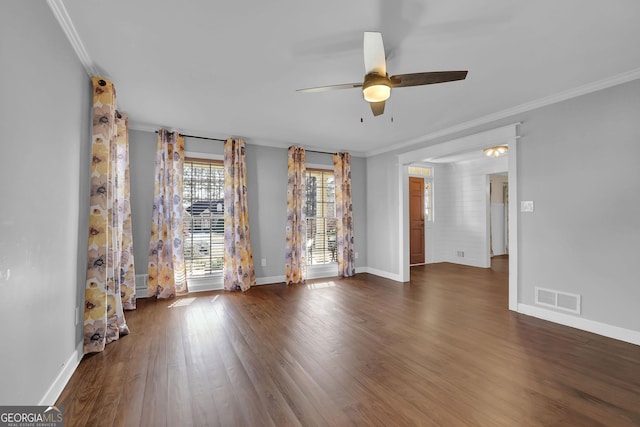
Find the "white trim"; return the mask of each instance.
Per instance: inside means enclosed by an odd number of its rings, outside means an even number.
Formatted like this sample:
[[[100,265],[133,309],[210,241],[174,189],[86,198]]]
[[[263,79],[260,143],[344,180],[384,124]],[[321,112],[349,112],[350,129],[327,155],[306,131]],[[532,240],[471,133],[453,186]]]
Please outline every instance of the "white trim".
[[[47,0],[47,3],[57,20],[75,52],[79,60],[87,73],[89,77],[98,76],[97,69],[86,50],[64,5],[62,0]]]
[[[489,130],[450,140],[434,145],[419,147],[407,152],[398,155],[399,162],[404,165],[416,163],[428,162],[433,159],[469,151],[475,149],[481,149],[491,145],[509,144],[509,149],[512,141],[518,138],[516,126],[521,122],[517,122]]]
[[[398,201],[400,211],[399,216],[399,242],[398,247],[399,257],[400,281],[410,281],[408,234],[407,224],[409,220],[408,207],[408,184],[402,185],[407,181],[408,171],[408,164],[425,161],[424,159],[477,149],[493,143],[508,143],[509,147],[508,168],[510,217],[509,218],[509,310],[516,310],[518,298],[518,287],[517,214],[518,197],[517,190],[517,159],[518,123],[513,124],[455,139],[435,145],[419,148],[415,150],[397,155],[400,186]],[[463,264],[484,267],[484,265],[467,263]]]
[[[519,221],[518,200],[517,159],[518,141],[514,139],[509,145],[508,164],[508,210],[508,241],[509,267],[509,285],[508,306],[510,311],[516,311],[518,303],[518,233]]]
[[[136,295],[136,299],[143,298],[148,298],[148,293],[147,288],[148,274],[135,274]]]
[[[398,233],[399,239],[398,246],[400,249],[397,253],[400,273],[397,280],[403,282],[408,282],[410,279],[410,268],[409,263],[410,243],[409,226],[410,216],[408,207],[409,205],[409,199],[408,166],[400,163],[398,168],[399,178],[399,198],[398,213],[399,217],[398,226],[399,226]]]
[[[398,282],[402,282],[400,275],[369,267],[356,267],[356,274],[361,273],[367,273]]]
[[[366,158],[427,142],[499,120],[515,115],[553,104],[635,80],[640,79],[640,68],[632,70],[564,91],[491,114],[418,137],[410,140],[386,146],[380,149],[363,152],[350,151],[352,156]],[[280,148],[286,148],[294,143],[279,141],[273,141],[264,139],[254,140],[243,138],[249,145],[256,145]],[[130,120],[129,129],[154,132],[159,126],[144,123],[140,123]],[[185,133],[199,134],[197,131],[185,131]],[[58,3],[62,0],[48,0],[49,3],[54,2]],[[327,148],[316,148],[320,151],[327,151]],[[311,150],[315,149],[310,146],[305,148]]]
[[[401,143],[389,145],[383,148],[366,152],[364,157],[369,157],[430,141],[434,139],[470,129],[474,127],[490,123],[512,116],[590,93],[625,83],[633,80],[640,79],[640,68],[635,69],[564,91],[510,108],[503,110],[456,125],[421,136]]]
[[[286,281],[286,276],[282,275],[280,276],[270,276],[258,278],[256,280],[256,285],[261,285],[283,283]]]
[[[486,191],[485,198],[485,234],[484,239],[485,243],[485,247],[484,249],[485,253],[483,265],[483,268],[491,268],[491,255],[492,251],[491,244],[492,241],[491,230],[491,173],[485,174],[485,187]]]
[[[541,319],[582,330],[640,346],[640,331],[636,331],[595,321],[576,316],[558,312],[526,304],[517,304],[518,312]]]
[[[54,405],[56,401],[73,375],[83,357],[83,342],[80,342],[73,353],[69,357],[66,362],[62,367],[62,369],[39,402],[38,405],[43,406],[49,406]]]

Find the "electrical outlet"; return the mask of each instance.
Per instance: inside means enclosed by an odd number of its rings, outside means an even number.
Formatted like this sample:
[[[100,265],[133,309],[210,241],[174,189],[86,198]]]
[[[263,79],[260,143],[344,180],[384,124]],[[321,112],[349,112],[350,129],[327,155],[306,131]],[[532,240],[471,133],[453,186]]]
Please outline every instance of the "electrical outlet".
[[[358,259],[359,257],[359,252],[355,252],[354,257],[355,255],[355,259]]]
[[[77,326],[79,323],[79,307],[76,307],[75,310],[75,325]]]
[[[534,212],[534,202],[532,201],[521,201],[521,212]]]
[[[264,267],[267,265],[267,261],[266,258],[262,258],[261,261],[261,266]]]
[[[457,257],[464,257],[464,251],[457,251]]]

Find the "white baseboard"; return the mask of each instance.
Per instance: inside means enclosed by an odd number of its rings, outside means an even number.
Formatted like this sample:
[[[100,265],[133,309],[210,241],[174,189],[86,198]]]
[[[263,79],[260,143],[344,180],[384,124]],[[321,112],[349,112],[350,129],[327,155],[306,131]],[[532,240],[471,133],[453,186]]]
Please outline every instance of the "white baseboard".
[[[474,267],[481,268],[488,268],[491,266],[488,266],[481,262],[472,260],[466,260],[463,258],[448,258],[440,261],[441,262],[454,264],[459,265]]]
[[[136,297],[137,299],[142,298],[148,298],[147,281],[148,275],[146,274],[136,274],[135,277],[136,293]]]
[[[640,331],[636,331],[595,321],[572,315],[558,312],[544,308],[520,303],[517,308],[520,313],[574,328],[590,332],[607,337],[637,345],[640,345]]]
[[[53,406],[66,385],[77,368],[83,356],[83,342],[80,343],[75,350],[69,357],[60,372],[38,404],[41,406]]]
[[[395,281],[402,282],[400,274],[392,273],[388,272],[369,267],[356,267],[356,273],[368,273]]]
[[[275,276],[256,278],[256,284],[259,285],[281,283],[285,282],[286,278],[283,274],[282,276]]]

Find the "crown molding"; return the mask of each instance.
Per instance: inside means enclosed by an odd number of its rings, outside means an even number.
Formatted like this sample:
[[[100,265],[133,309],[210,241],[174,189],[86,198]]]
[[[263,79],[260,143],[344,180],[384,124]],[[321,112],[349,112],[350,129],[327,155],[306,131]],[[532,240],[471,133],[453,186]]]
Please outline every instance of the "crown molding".
[[[47,0],[47,3],[52,11],[69,41],[86,72],[91,77],[98,75],[97,70],[95,65],[89,56],[77,32],[62,0]]]
[[[390,145],[380,149],[363,152],[351,152],[351,154],[360,157],[370,157],[408,147],[483,125],[522,113],[611,87],[625,83],[633,80],[640,79],[640,68],[632,70],[561,92],[494,113],[399,143]],[[91,77],[99,75],[97,68],[86,50],[64,5],[63,0],[46,0],[49,6],[77,55],[87,74]],[[259,142],[254,140],[253,144],[258,145],[280,147],[292,145],[282,141],[277,142],[264,140]],[[134,128],[130,123],[130,128],[147,131],[151,131],[151,126],[139,124]]]
[[[430,141],[434,139],[470,129],[474,127],[483,125],[519,114],[594,92],[635,80],[640,79],[640,68],[619,74],[549,96],[545,97],[475,119],[416,138],[380,149],[366,152],[366,157],[370,157]]]

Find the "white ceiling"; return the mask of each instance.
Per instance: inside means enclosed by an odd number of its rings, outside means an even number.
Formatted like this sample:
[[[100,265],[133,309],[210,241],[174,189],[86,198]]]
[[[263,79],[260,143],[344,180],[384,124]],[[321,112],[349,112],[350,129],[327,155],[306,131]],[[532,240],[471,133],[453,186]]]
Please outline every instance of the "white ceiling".
[[[224,138],[230,136],[244,137],[248,142],[281,146],[296,144],[318,149],[343,150],[368,154],[383,151],[503,111],[626,73],[636,76],[640,67],[640,2],[633,0],[550,0],[528,1],[498,0],[424,0],[353,0],[349,1],[251,0],[222,1],[200,0],[172,1],[142,0],[48,0],[53,9],[65,8],[77,33],[76,51],[86,51],[85,66],[112,80],[117,88],[119,108],[128,114],[133,128],[156,129],[162,126],[197,135]],[[394,89],[383,116],[374,117],[358,89],[318,93],[296,93],[297,88],[363,81],[362,36],[363,31],[382,31],[388,56],[388,74],[446,70],[469,70],[467,80],[429,86]]]

